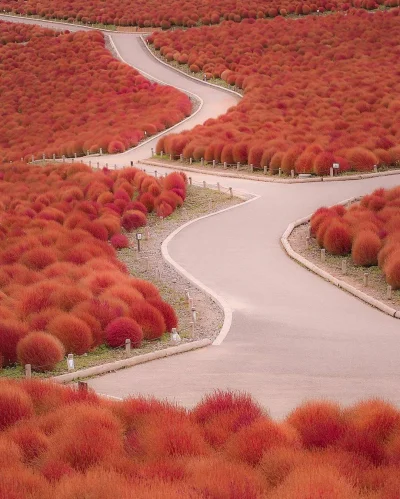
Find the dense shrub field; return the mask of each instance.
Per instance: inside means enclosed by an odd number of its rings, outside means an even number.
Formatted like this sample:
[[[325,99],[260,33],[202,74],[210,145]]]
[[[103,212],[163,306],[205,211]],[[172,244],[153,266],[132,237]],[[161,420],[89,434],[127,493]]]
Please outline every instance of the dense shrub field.
[[[122,499],[167,499],[171,498],[202,499],[397,499],[400,493],[399,464],[400,412],[388,403],[376,400],[365,401],[344,409],[330,401],[307,403],[295,409],[283,422],[275,422],[248,395],[225,392],[217,392],[206,397],[190,411],[155,399],[134,398],[121,401],[103,400],[95,394],[36,380],[18,382],[0,381],[0,496],[9,499],[108,499],[113,496]]]
[[[323,207],[318,209],[313,215],[310,222],[311,233],[316,239],[319,245],[334,255],[345,255],[350,254],[354,264],[362,266],[374,266],[378,265],[384,274],[387,282],[395,289],[400,289],[400,186],[387,190],[382,188],[375,190],[372,194],[364,196],[359,203],[352,204],[348,209],[340,205],[329,208]]]
[[[400,80],[399,76],[400,40],[399,34],[400,24],[399,9],[371,14],[353,9],[347,14],[335,14],[328,16],[310,16],[297,20],[278,18],[271,21],[250,19],[239,24],[225,22],[218,26],[153,33],[148,40],[166,59],[187,66],[193,73],[204,73],[207,78],[219,78],[244,90],[244,96],[240,103],[216,119],[211,119],[191,130],[161,138],[156,149],[173,155],[231,164],[253,164],[255,168],[267,166],[273,174],[280,168],[286,174],[293,169],[298,173],[328,174],[333,162],[340,163],[340,171],[371,171],[375,165],[400,165]]]
[[[79,21],[85,24],[108,24],[126,26],[130,25],[144,27],[156,26],[167,29],[174,25],[192,27],[198,24],[216,24],[225,19],[239,22],[244,19],[267,18],[273,18],[279,15],[284,16],[292,14],[301,15],[325,11],[348,10],[351,6],[366,9],[375,9],[382,5],[390,7],[399,5],[398,0],[320,0],[305,2],[300,2],[296,0],[265,0],[248,2],[235,0],[220,0],[216,1],[206,0],[193,0],[182,3],[175,0],[160,3],[155,0],[139,0],[133,3],[132,0],[110,0],[106,2],[95,0],[88,2],[84,0],[76,0],[72,3],[66,0],[1,0],[0,5],[0,10],[25,15],[36,15],[49,19],[64,20],[70,22]]]
[[[98,152],[102,148],[103,152],[116,153],[134,146],[147,135],[152,135],[180,121],[191,113],[191,102],[187,96],[174,88],[151,83],[131,67],[116,60],[106,48],[103,35],[99,32],[60,33],[43,28],[0,22],[0,161],[31,159],[31,155],[53,157],[69,156]]]
[[[67,353],[83,354],[104,343],[112,347],[124,345],[127,338],[131,339],[132,346],[140,346],[142,339],[153,340],[177,325],[177,319],[173,308],[163,301],[157,288],[149,282],[130,276],[125,267],[117,258],[115,248],[127,247],[128,239],[121,232],[121,227],[129,231],[145,225],[148,212],[154,211],[161,217],[167,216],[184,203],[186,190],[185,177],[175,172],[162,179],[156,179],[134,168],[112,171],[93,171],[85,164],[51,164],[44,167],[18,163],[0,167],[0,366],[31,363],[33,369],[40,371],[50,370]]]

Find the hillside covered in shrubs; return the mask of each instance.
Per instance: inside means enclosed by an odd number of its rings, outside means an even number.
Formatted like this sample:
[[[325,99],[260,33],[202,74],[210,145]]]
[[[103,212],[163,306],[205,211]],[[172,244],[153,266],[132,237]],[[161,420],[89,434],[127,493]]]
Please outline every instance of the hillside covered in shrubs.
[[[400,492],[399,470],[400,456],[400,412],[388,403],[376,400],[364,401],[347,408],[326,401],[306,403],[292,411],[285,420],[276,423],[249,395],[226,392],[209,394],[190,411],[157,399],[129,398],[123,401],[104,400],[92,393],[34,380],[18,382],[0,382],[0,496],[9,499],[80,499],[84,498],[153,499],[181,498],[194,499],[398,499]]]
[[[315,237],[319,245],[324,248],[330,253],[336,255],[344,255],[351,254],[352,261],[357,265],[364,266],[374,266],[378,265],[384,274],[387,282],[394,289],[400,289],[400,186],[386,190],[382,188],[376,190],[371,194],[364,196],[359,203],[354,203],[348,209],[340,205],[329,208],[321,207],[312,215],[310,223],[311,235]]]
[[[346,11],[352,7],[361,8],[371,10],[381,6],[394,7],[398,5],[398,0],[322,0],[303,2],[296,0],[266,0],[246,2],[242,0],[189,0],[182,3],[175,0],[170,0],[161,3],[156,0],[137,0],[133,4],[132,0],[108,0],[104,2],[100,0],[93,0],[89,2],[84,0],[76,0],[72,3],[66,0],[0,0],[0,10],[25,15],[37,15],[49,20],[62,20],[70,22],[78,21],[84,24],[107,24],[121,26],[160,27],[167,29],[173,26],[193,27],[199,24],[216,24],[224,20],[239,22],[244,19],[273,18],[277,16],[298,15],[305,15],[316,12],[335,11]]]
[[[37,27],[0,21],[0,161],[31,160],[32,155],[40,159],[44,153],[47,158],[66,156],[82,155],[88,153],[118,153],[136,145],[143,139],[167,128],[180,121],[191,113],[191,102],[187,96],[174,88],[150,82],[131,67],[115,59],[105,46],[105,40],[101,31],[91,32],[63,33]]]
[[[10,366],[17,362],[32,365],[32,369],[39,371],[51,370],[67,353],[84,354],[99,345],[106,344],[111,347],[120,347],[130,338],[133,347],[140,346],[142,341],[160,338],[163,333],[177,326],[177,317],[172,307],[163,301],[158,290],[153,284],[129,275],[125,266],[118,260],[115,249],[128,247],[128,239],[120,230],[132,231],[146,225],[148,213],[154,212],[161,217],[167,216],[183,204],[186,194],[185,177],[175,172],[162,179],[156,179],[132,167],[112,172],[106,169],[94,171],[84,164],[50,164],[42,167],[20,163],[0,166],[0,366]]]
[[[196,74],[204,74],[207,79],[219,79],[244,91],[243,99],[224,115],[181,133],[160,138],[157,149],[178,158],[181,153],[185,159],[212,161],[230,164],[252,164],[256,168],[267,167],[272,174],[280,169],[288,175],[293,170],[297,173],[328,174],[333,163],[340,163],[340,172],[355,171],[372,171],[375,166],[400,166],[400,86],[398,61],[400,56],[400,9],[370,14],[353,8],[347,15],[311,16],[298,20],[279,18],[272,21],[248,19],[241,23],[225,22],[218,26],[153,33],[147,40],[169,61],[175,61]]]

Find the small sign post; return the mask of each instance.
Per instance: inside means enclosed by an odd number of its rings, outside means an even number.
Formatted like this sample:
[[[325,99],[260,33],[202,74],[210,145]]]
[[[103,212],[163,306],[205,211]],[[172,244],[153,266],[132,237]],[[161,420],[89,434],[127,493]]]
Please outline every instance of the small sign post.
[[[140,251],[140,242],[142,238],[142,234],[141,233],[137,233],[136,235],[138,250],[139,253]]]
[[[335,175],[335,171],[337,175],[337,171],[338,172],[340,168],[340,164],[338,163],[333,163],[332,165],[333,171],[333,175]]]

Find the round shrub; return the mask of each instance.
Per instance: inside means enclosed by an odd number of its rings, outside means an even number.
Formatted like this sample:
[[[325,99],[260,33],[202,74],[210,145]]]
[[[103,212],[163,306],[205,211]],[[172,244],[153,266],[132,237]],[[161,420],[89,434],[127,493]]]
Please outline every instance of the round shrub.
[[[360,147],[356,147],[349,150],[346,154],[346,158],[348,159],[351,169],[355,171],[362,171],[360,172],[368,171],[372,171],[375,165],[379,163],[377,156],[372,152],[364,148]]]
[[[19,342],[27,333],[28,329],[26,325],[20,322],[11,319],[9,320],[0,320],[0,354],[3,360],[3,366],[7,366],[16,362],[17,360],[17,353],[16,349]]]
[[[336,219],[333,219],[326,230],[323,239],[323,247],[330,253],[334,255],[344,255],[348,254],[351,250],[352,244],[351,237],[351,233],[348,225],[345,224]]]
[[[172,328],[177,328],[178,324],[178,319],[173,307],[164,301],[157,299],[151,299],[147,302],[160,311],[163,316],[165,323],[167,332],[171,332]]]
[[[385,259],[384,270],[385,274],[387,283],[391,285],[393,289],[400,289],[400,250],[395,250],[389,254],[386,260]]]
[[[28,418],[32,416],[34,412],[33,404],[29,396],[25,392],[14,385],[9,385],[3,382],[0,386],[0,431],[1,431],[14,424],[20,420]]]
[[[146,225],[147,221],[145,214],[138,210],[134,210],[125,212],[122,218],[122,225],[127,231],[131,231],[138,228]]]
[[[41,247],[38,247],[24,253],[21,258],[20,261],[28,267],[34,270],[40,270],[56,262],[57,258],[55,251],[53,249]]]
[[[320,176],[329,175],[330,169],[335,161],[334,155],[328,152],[322,152],[316,156],[313,162],[313,171],[316,175]]]
[[[110,241],[113,247],[116,249],[128,248],[129,246],[129,241],[127,237],[123,234],[115,234],[111,237]]]
[[[149,340],[153,340],[161,337],[166,330],[166,325],[163,316],[160,311],[145,301],[131,303],[130,314],[141,327],[143,331],[143,338]]]
[[[21,340],[19,342],[17,346],[17,353],[18,361],[23,365],[30,364],[33,370],[42,372],[54,369],[55,365],[62,360],[65,354],[64,346],[62,344],[56,337],[44,332],[31,332]]]
[[[131,339],[131,346],[135,348],[140,346],[143,338],[143,333],[142,329],[136,321],[128,317],[119,317],[108,324],[105,331],[105,336],[107,344],[112,347],[115,348],[125,345],[125,339]]]
[[[353,262],[357,265],[366,266],[377,265],[378,261],[378,254],[382,246],[382,242],[378,235],[374,232],[370,230],[362,230],[356,234],[353,241],[352,250],[352,258]]]
[[[59,339],[64,346],[67,353],[72,353],[80,355],[89,351],[92,344],[93,338],[89,327],[85,322],[70,314],[62,313],[60,315],[55,317],[52,321],[50,321],[47,327],[47,331]]]
[[[304,446],[308,448],[318,447],[323,448],[334,444],[342,437],[346,430],[346,424],[345,419],[339,405],[328,402],[308,402],[296,408],[287,418],[287,422],[299,432]]]

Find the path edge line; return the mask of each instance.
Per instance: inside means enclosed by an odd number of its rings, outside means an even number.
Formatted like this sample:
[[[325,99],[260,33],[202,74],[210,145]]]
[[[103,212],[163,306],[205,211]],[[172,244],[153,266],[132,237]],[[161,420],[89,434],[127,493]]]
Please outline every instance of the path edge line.
[[[231,328],[233,312],[231,308],[223,298],[187,271],[173,259],[169,252],[168,246],[173,239],[184,229],[197,222],[243,206],[251,202],[258,200],[261,196],[259,195],[253,195],[253,197],[239,204],[211,213],[204,215],[193,220],[189,221],[176,229],[164,240],[161,246],[161,251],[163,259],[176,271],[199,289],[204,292],[222,308],[224,315],[224,320],[222,328],[212,343],[213,346],[221,345]]]

